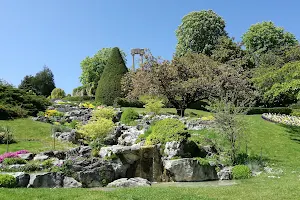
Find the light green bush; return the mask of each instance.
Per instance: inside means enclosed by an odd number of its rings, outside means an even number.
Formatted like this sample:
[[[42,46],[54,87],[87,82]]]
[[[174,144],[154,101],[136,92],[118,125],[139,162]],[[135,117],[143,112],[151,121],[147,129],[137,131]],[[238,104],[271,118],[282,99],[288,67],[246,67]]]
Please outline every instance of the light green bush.
[[[151,113],[159,114],[164,105],[164,100],[158,97],[152,96],[141,96],[140,99],[142,102],[146,104],[144,106],[147,112],[153,112]]]
[[[110,120],[104,118],[100,118],[96,121],[91,121],[91,122],[87,124],[82,126],[79,131],[81,133],[85,136],[92,139],[103,138],[107,136],[113,129],[114,127],[114,123]]]
[[[249,167],[245,165],[237,165],[233,167],[232,170],[233,179],[247,179],[251,177],[251,171]]]
[[[6,165],[21,164],[25,164],[27,163],[26,160],[25,160],[21,158],[5,158],[2,163],[2,164]]]
[[[92,120],[96,121],[100,118],[103,118],[112,120],[113,118],[116,114],[116,112],[113,107],[104,107],[102,108],[101,108],[94,110],[92,116]]]
[[[66,95],[64,90],[59,88],[56,88],[52,90],[51,95],[51,99],[61,99],[65,97]]]
[[[130,108],[128,109],[126,109],[123,113],[121,117],[121,122],[124,124],[129,125],[133,125],[134,121],[139,118],[139,115],[134,109]]]
[[[151,133],[146,139],[146,144],[150,145],[153,144],[159,144],[157,143],[165,144],[166,142],[175,141],[182,141],[187,139],[189,135],[184,124],[179,120],[177,119],[165,119],[157,122],[151,127],[152,132]]]
[[[6,174],[0,174],[0,187],[11,188],[16,187],[17,184],[16,179],[14,176]]]

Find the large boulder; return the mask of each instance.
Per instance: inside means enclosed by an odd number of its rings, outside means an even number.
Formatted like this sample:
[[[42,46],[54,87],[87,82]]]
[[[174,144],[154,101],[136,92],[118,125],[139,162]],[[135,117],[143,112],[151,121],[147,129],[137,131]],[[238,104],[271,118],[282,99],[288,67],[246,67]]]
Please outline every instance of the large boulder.
[[[146,179],[140,178],[141,177],[136,177],[134,178],[122,178],[114,181],[108,184],[107,187],[135,187],[140,186],[147,187],[151,186],[151,182]]]
[[[37,154],[33,159],[35,161],[44,161],[50,158],[49,156],[44,154],[45,153],[39,153],[41,154]]]
[[[91,155],[92,148],[88,146],[81,146],[71,149],[67,152],[66,153],[66,158],[77,157],[89,158]]]
[[[122,134],[124,129],[124,125],[117,125],[113,132],[107,136],[104,140],[104,144],[109,145],[117,145],[118,141],[118,139]]]
[[[138,130],[137,127],[126,127],[125,130],[122,130],[122,133],[118,139],[118,144],[121,145],[129,146],[134,145],[136,141],[138,138],[138,136],[144,133],[144,130]]]
[[[167,159],[170,159],[176,156],[182,156],[184,153],[184,146],[182,142],[178,141],[173,141],[171,142],[167,142],[165,146],[164,153],[165,154]]]
[[[217,180],[218,178],[217,173],[214,166],[206,165],[201,165],[196,159],[190,158],[183,158],[185,159],[169,160],[165,160],[164,163],[164,167],[167,171],[167,173],[169,176],[171,180],[181,182],[205,181],[208,180]]]
[[[31,174],[30,176],[30,180],[28,186],[28,187],[37,188],[58,188],[63,187],[63,183],[64,177],[62,173],[50,172],[46,172],[48,173],[41,173]]]
[[[63,187],[66,188],[81,188],[82,186],[82,184],[74,179],[75,178],[69,177],[64,177],[63,182]]]
[[[224,168],[220,170],[217,174],[219,179],[222,180],[231,180],[232,178],[232,167],[224,167]]]

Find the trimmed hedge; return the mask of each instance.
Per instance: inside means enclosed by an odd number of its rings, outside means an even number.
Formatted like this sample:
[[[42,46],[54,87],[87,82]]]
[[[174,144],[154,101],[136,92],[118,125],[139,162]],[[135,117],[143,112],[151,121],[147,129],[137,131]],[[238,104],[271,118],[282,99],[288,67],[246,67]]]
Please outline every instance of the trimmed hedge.
[[[125,98],[121,98],[119,97],[115,99],[114,104],[115,106],[122,107],[128,107],[143,108],[144,104],[145,103],[140,102],[142,101],[134,100],[129,100]]]
[[[280,114],[284,114],[288,115],[291,114],[292,111],[293,110],[287,107],[282,107],[268,108],[264,108],[254,107],[250,109],[247,113],[247,115],[261,114],[265,113]]]
[[[119,48],[116,47],[112,49],[111,55],[108,60],[107,64],[104,69],[103,73],[98,83],[98,86],[96,91],[95,100],[109,106],[113,105],[114,102],[117,97],[122,97],[121,94],[122,94],[121,89],[121,80],[124,74],[125,74],[129,71],[128,70],[123,59],[121,54]]]

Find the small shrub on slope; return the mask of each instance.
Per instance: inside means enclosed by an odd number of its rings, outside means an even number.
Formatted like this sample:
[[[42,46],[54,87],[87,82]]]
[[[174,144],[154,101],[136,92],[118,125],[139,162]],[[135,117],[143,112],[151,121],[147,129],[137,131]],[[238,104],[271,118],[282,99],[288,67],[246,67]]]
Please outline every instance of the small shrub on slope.
[[[251,171],[249,167],[245,165],[237,165],[233,167],[232,170],[233,179],[247,179],[251,177]]]

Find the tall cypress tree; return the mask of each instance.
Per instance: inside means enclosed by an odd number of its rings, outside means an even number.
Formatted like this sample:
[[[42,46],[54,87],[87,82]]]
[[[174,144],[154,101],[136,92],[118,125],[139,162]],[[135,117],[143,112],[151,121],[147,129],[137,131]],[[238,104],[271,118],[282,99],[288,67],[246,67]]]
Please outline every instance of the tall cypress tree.
[[[128,69],[127,68],[120,52],[119,48],[115,47],[116,48],[113,48],[110,56],[99,81],[98,84],[95,97],[97,102],[100,102],[106,105],[113,105],[114,100],[118,97],[121,97],[121,79],[125,73],[127,73]]]

